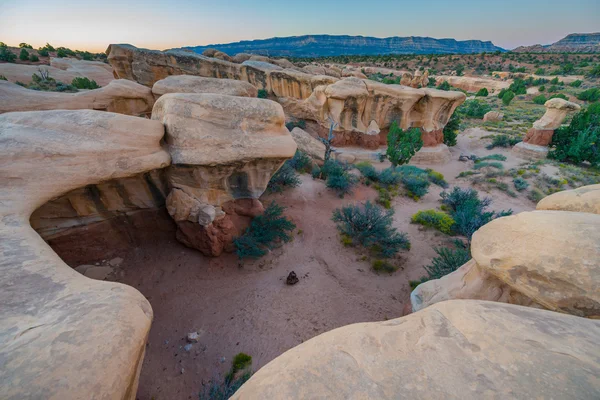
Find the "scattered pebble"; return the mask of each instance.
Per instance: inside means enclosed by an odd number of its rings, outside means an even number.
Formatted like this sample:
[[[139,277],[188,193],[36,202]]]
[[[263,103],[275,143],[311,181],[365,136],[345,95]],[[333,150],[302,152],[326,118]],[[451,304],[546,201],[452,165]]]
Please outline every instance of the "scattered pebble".
[[[287,285],[293,285],[299,282],[299,280],[295,272],[293,271],[291,271],[287,277],[286,282]]]
[[[190,342],[190,344],[186,344],[184,347],[185,351],[190,352],[193,346]]]
[[[187,341],[191,343],[195,343],[198,342],[199,338],[199,336],[198,332],[191,332],[187,334]]]

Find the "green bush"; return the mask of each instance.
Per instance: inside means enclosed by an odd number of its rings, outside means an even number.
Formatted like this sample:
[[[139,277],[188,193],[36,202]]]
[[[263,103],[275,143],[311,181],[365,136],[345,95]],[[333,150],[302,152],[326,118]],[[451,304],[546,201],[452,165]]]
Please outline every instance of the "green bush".
[[[546,103],[547,99],[544,95],[539,95],[535,97],[534,96],[533,101],[534,103],[539,105],[543,105]]]
[[[495,135],[492,140],[492,143],[489,145],[485,147],[489,150],[490,150],[496,147],[511,147],[520,142],[521,141],[520,139],[511,137],[507,135]]]
[[[581,80],[577,80],[572,82],[568,85],[575,88],[579,88],[582,85],[583,81]]]
[[[452,90],[452,88],[450,84],[446,81],[444,81],[439,85],[438,84],[437,89],[441,90],[448,91]]]
[[[38,62],[39,61],[39,57],[35,54],[31,54],[30,57],[30,61],[34,62]]]
[[[273,248],[274,244],[281,242],[288,242],[293,238],[287,233],[294,230],[296,226],[292,222],[282,215],[284,208],[273,202],[265,209],[263,214],[253,218],[250,225],[239,238],[234,239],[234,244],[236,249],[236,253],[240,259],[247,258],[257,258],[266,254],[267,250]]]
[[[511,92],[515,95],[525,95],[527,92],[527,86],[526,82],[522,79],[516,77],[509,87],[507,92],[504,94]],[[504,96],[502,98],[504,101]]]
[[[5,76],[1,75],[0,76],[0,80],[8,81],[7,80],[7,78]]]
[[[17,56],[9,50],[7,46],[6,45],[2,43],[4,45],[0,45],[0,61],[13,62],[16,60]]]
[[[259,89],[258,92],[257,97],[263,99],[269,98],[268,97],[268,92],[264,89]]]
[[[556,85],[553,85],[549,87],[548,90],[549,93],[553,93],[557,92],[560,88]]]
[[[535,203],[539,202],[539,201],[545,197],[545,196],[542,192],[537,189],[534,188],[529,192],[527,197],[532,201]]]
[[[378,180],[380,184],[387,187],[394,186],[398,185],[402,180],[402,176],[396,169],[392,167],[393,168],[387,168],[383,170],[379,173]]]
[[[452,228],[455,223],[451,216],[443,212],[431,209],[429,210],[421,210],[419,211],[411,217],[411,222],[414,223],[434,228],[446,234],[452,234]]]
[[[368,201],[361,205],[350,205],[334,210],[332,220],[335,222],[340,233],[351,239],[354,244],[359,244],[371,250],[381,257],[387,258],[392,256],[402,249],[406,250],[410,249],[410,243],[405,233],[397,232],[396,228],[392,227],[394,210],[386,210]]]
[[[492,154],[490,155],[489,155],[482,157],[476,159],[475,162],[479,162],[492,160],[499,161],[506,161],[506,156],[499,154]]]
[[[428,274],[429,279],[438,279],[448,274],[453,272],[470,260],[469,250],[460,242],[456,240],[455,245],[457,246],[453,249],[448,247],[437,248],[435,249],[437,256],[432,259],[432,263],[424,268]]]
[[[600,64],[596,64],[587,74],[586,76],[591,78],[595,78],[600,77]]]
[[[291,188],[299,186],[302,183],[298,176],[295,169],[286,161],[280,168],[271,178],[267,187],[267,192],[275,193],[281,193],[287,188]]]
[[[472,100],[467,100],[455,111],[469,118],[473,118],[482,119],[487,112],[491,111],[491,106],[484,101],[474,99]]]
[[[321,175],[321,169],[318,165],[314,164],[312,168],[311,175],[313,179],[316,179],[320,177]]]
[[[592,88],[585,90],[577,95],[577,98],[580,100],[590,102],[595,102],[599,100],[600,98],[600,88]]]
[[[410,197],[417,200],[427,194],[430,183],[429,175],[426,171],[417,167],[408,165],[404,165],[395,169],[401,174],[401,182]]]
[[[543,85],[538,88],[539,92],[544,92],[546,89],[547,88]]]
[[[584,162],[588,162],[595,167],[600,167],[600,103],[594,103],[577,113],[573,118],[569,126],[557,128],[554,133],[551,144],[551,150],[547,157],[562,161],[568,161],[578,164]]]
[[[566,95],[561,93],[557,93],[550,96],[549,99],[560,98],[565,100],[569,100],[569,99]]]
[[[356,164],[355,163],[355,168],[357,168],[365,178],[373,182],[377,182],[379,179],[379,173],[371,163],[367,161],[363,161]]]
[[[19,55],[19,59],[23,61],[29,60],[29,55],[28,51],[24,48],[22,48]]]
[[[391,125],[387,137],[388,145],[386,154],[393,167],[408,163],[414,154],[422,147],[423,143],[420,129],[416,128],[412,128],[405,131],[402,130],[395,121]]]
[[[67,57],[67,53],[66,52],[63,48],[59,48],[56,53],[56,57],[58,58],[62,58]]]
[[[503,95],[502,99],[502,103],[506,106],[510,105],[511,101],[514,99],[515,95],[512,91],[508,91]]]
[[[72,80],[72,81],[71,85],[79,89],[96,89],[101,87],[96,83],[96,81],[88,79],[87,77],[77,77]]]
[[[297,150],[293,158],[286,161],[292,168],[301,173],[306,173],[312,170],[312,161],[310,157],[305,153],[299,150]]]
[[[226,375],[223,381],[219,382],[216,378],[211,380],[209,384],[205,385],[199,395],[199,400],[226,400],[232,397],[235,393],[245,382],[249,380],[252,375],[251,371],[252,357],[240,352],[234,357],[230,371]],[[242,374],[238,374],[241,370]]]
[[[24,43],[20,43],[19,46],[19,48],[26,49],[33,49],[33,48],[30,44]]]
[[[442,192],[440,195],[442,199],[442,204],[447,208],[455,223],[453,227],[454,231],[465,236],[470,240],[475,231],[495,218],[512,214],[512,210],[502,211],[498,213],[491,211],[487,211],[487,207],[491,204],[492,200],[489,198],[479,199],[478,193],[473,189],[462,189],[458,187],[454,187],[452,192]]]
[[[499,162],[489,162],[476,160],[476,161],[473,167],[476,171],[482,168],[491,167],[498,169],[503,169],[503,165]]]
[[[39,56],[46,57],[50,56],[49,55],[49,51],[44,48],[40,48],[38,51]]]
[[[489,93],[487,89],[488,88],[481,88],[476,94],[475,96],[478,97],[486,97],[490,94]]]
[[[372,269],[377,272],[383,272],[392,273],[398,270],[398,266],[396,266],[385,260],[377,259],[372,262]]]
[[[446,125],[443,130],[443,143],[450,147],[457,145],[457,138],[458,132],[460,128],[461,119],[460,115],[456,112],[454,112]]]
[[[440,187],[444,188],[448,188],[448,183],[444,180],[444,175],[434,170],[430,169],[426,169],[429,181]]]
[[[519,177],[517,177],[513,179],[513,183],[515,188],[517,191],[521,191],[525,190],[529,187],[529,183],[523,178]]]
[[[353,176],[345,172],[345,173],[339,175],[331,174],[327,177],[326,182],[326,186],[331,189],[333,189],[342,199],[346,194],[351,193],[353,187],[355,183]]]
[[[326,180],[329,175],[341,175],[347,172],[349,166],[336,160],[329,159],[331,160],[326,161],[321,168],[321,178]]]

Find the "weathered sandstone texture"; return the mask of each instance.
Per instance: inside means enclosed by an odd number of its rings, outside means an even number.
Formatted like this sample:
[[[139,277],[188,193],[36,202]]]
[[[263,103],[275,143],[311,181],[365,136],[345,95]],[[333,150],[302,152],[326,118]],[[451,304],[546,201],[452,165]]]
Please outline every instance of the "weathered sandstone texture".
[[[78,74],[91,80],[94,80],[99,86],[105,86],[114,80],[111,66],[106,63],[98,61],[89,61],[72,58],[50,58],[50,66],[75,74]],[[71,81],[67,81],[66,83],[71,83]]]
[[[539,210],[496,219],[479,229],[473,236],[471,247],[472,260],[454,272],[440,279],[426,282],[418,286],[410,295],[414,312],[435,303],[450,299],[484,299],[532,306],[588,318],[600,318],[600,215],[582,212],[556,211],[543,211]],[[572,207],[570,201],[566,207]]]
[[[222,78],[240,80],[248,82],[259,89],[263,89],[275,97],[290,97],[298,99],[307,98],[317,86],[334,82],[338,79],[332,77],[313,75],[292,69],[285,69],[274,64],[269,63],[269,59],[264,60],[260,57],[254,56],[240,64],[179,50],[172,50],[163,52],[137,48],[133,46],[112,44],[107,49],[108,59],[113,68],[115,77],[137,81],[138,83],[151,87],[158,81],[172,75],[192,75],[204,77]]]
[[[579,110],[580,106],[574,103],[558,98],[548,100],[545,104],[546,111],[542,118],[534,122],[533,127],[529,129],[522,142],[519,143],[513,147],[513,151],[517,154],[526,158],[531,158],[536,159],[545,158],[548,152],[548,146],[552,139],[554,131],[562,124],[568,113]]]
[[[339,399],[465,399],[550,398],[571,399],[598,398],[600,394],[600,322],[552,312],[513,305],[471,300],[454,300],[437,304],[411,315],[387,321],[348,325],[320,335],[299,345],[273,360],[252,376],[231,399],[309,399],[316,398]]]
[[[319,140],[313,137],[309,133],[298,127],[292,128],[291,134],[298,147],[298,151],[299,150],[305,153],[315,160],[320,161],[324,161],[326,148],[324,144]]]
[[[47,71],[50,77],[58,81],[69,85],[75,77],[85,77],[95,80],[101,86],[105,86],[114,79],[109,64],[64,58],[61,61],[53,62],[51,66],[43,65],[31,65],[8,63],[0,63],[0,74],[6,77],[9,82],[21,82],[27,84],[31,83],[33,74],[39,74],[39,70]],[[96,64],[104,64],[101,66]]]
[[[257,97],[257,88],[246,82],[236,80],[228,79],[207,78],[203,77],[186,75],[170,76],[155,83],[152,88],[152,92],[157,100],[161,96],[168,93],[215,93],[234,96],[251,97]]]
[[[489,111],[484,115],[483,120],[485,122],[498,122],[503,120],[504,116],[504,114],[497,111]]]
[[[436,76],[436,85],[439,85],[445,81],[446,81],[453,87],[472,93],[476,92],[483,88],[485,88],[492,93],[509,87],[512,81],[502,81],[489,78],[470,77],[462,76]]]
[[[51,399],[83,398],[110,399],[135,399],[137,383],[152,317],[151,305],[136,289],[120,284],[95,281],[83,276],[64,263],[29,225],[29,217],[34,210],[48,201],[77,188],[111,179],[122,178],[165,167],[170,161],[169,154],[159,146],[164,133],[162,125],[156,121],[106,112],[88,110],[62,111],[18,112],[0,115],[0,272],[0,357],[2,364],[0,371],[0,399],[40,398]]]
[[[600,184],[581,187],[576,189],[558,192],[548,196],[539,201],[536,208],[538,210],[557,210],[600,214]]]
[[[205,254],[215,256],[230,248],[232,239],[239,230],[232,214],[252,216],[263,206],[251,203],[245,207],[229,203],[249,199],[257,200],[266,188],[271,177],[285,160],[293,156],[297,146],[284,124],[285,119],[281,105],[269,100],[213,94],[166,94],[157,100],[151,119],[162,121],[166,130],[166,142],[173,161],[168,178],[172,190],[167,199],[167,209],[178,225],[177,238],[186,245],[196,248]]]
[[[73,93],[50,92],[31,90],[7,81],[0,81],[0,113],[19,111],[33,111],[56,110],[60,109],[67,110],[90,109],[136,116],[150,116],[154,102],[154,98],[150,89],[144,86],[128,80],[112,80],[107,86],[92,90]]]
[[[232,62],[233,61],[231,57],[225,53],[215,49],[206,49],[202,54],[203,56],[215,58],[223,60]]]

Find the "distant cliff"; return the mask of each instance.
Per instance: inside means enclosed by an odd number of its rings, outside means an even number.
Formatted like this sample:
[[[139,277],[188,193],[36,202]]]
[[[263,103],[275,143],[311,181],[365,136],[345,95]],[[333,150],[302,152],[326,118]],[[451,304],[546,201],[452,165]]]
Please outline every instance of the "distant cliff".
[[[557,53],[568,52],[584,53],[593,52],[595,53],[600,52],[600,33],[592,33],[582,34],[576,33],[578,34],[570,34],[564,38],[550,45],[541,45],[539,44],[531,46],[521,46],[513,50],[515,52],[528,52],[532,53],[549,52]]]
[[[206,46],[194,46],[182,48],[200,53],[209,48],[214,48],[231,55],[239,53],[248,53],[272,56],[312,57],[325,56],[348,55],[409,54],[435,54],[492,52],[503,49],[494,45],[489,41],[472,40],[460,41],[453,39],[436,39],[428,37],[397,37],[381,38],[357,36],[306,35],[299,36],[237,42],[226,44],[217,44]]]

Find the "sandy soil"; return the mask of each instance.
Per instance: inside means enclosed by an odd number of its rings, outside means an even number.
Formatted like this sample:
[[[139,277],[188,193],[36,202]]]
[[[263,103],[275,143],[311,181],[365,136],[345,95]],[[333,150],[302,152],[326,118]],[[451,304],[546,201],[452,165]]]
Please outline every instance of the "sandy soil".
[[[234,355],[242,351],[253,356],[254,371],[290,348],[323,332],[351,323],[389,319],[401,316],[409,301],[409,280],[424,276],[424,267],[435,255],[434,248],[447,243],[451,238],[436,231],[410,224],[410,217],[419,210],[438,207],[441,188],[432,185],[428,194],[418,202],[404,197],[394,199],[395,227],[408,234],[413,248],[401,255],[402,268],[393,274],[375,274],[358,250],[341,246],[334,223],[330,219],[333,210],[345,204],[376,198],[376,191],[361,185],[351,196],[341,199],[325,187],[323,183],[304,174],[301,186],[276,195],[265,196],[262,200],[266,204],[273,200],[287,207],[286,214],[297,224],[294,240],[259,260],[240,264],[233,254],[210,259],[180,244],[171,236],[161,237],[120,256],[124,258],[119,274],[119,281],[137,288],[149,299],[154,311],[154,320],[148,341],[138,394],[139,399],[177,399],[196,398],[204,382],[227,371]],[[452,149],[453,161],[443,166],[430,166],[444,174],[451,185],[467,186],[469,182],[457,182],[454,177],[470,167],[469,163],[456,161],[461,153],[482,155],[502,152],[510,158],[504,164],[509,168],[523,162],[504,150],[487,151],[479,138],[490,133],[482,130],[471,130],[460,136],[458,145]],[[492,191],[493,209],[511,208],[516,212],[533,209],[534,204],[524,198],[512,198],[499,191]],[[186,333],[195,331],[201,332],[200,341],[186,352]],[[295,271],[301,281],[293,286],[285,285],[285,279],[290,271]]]

